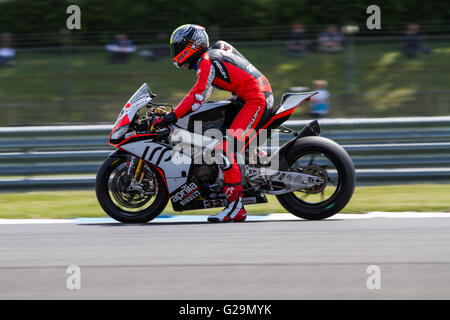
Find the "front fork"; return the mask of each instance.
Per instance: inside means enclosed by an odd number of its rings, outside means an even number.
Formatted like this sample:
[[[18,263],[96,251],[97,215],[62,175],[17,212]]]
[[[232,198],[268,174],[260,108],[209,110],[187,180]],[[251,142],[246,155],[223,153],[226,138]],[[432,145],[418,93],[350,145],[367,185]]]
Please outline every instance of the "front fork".
[[[153,194],[155,190],[154,176],[151,172],[149,179],[145,181],[147,181],[150,192],[146,192],[144,189],[143,184],[146,172],[145,171],[145,161],[133,156],[128,164],[128,176],[131,176],[136,161],[138,161],[130,184],[128,188],[129,191],[138,191],[142,197],[146,194]]]
[[[143,169],[144,167],[144,160],[140,159],[139,158],[135,173],[134,174],[134,180],[140,182],[138,183],[142,183],[142,182],[144,178],[145,173]]]
[[[130,178],[131,175],[133,174],[133,182],[137,182],[142,183],[145,173],[143,169],[145,164],[143,160],[136,157],[132,156],[130,161],[127,162],[128,171],[127,173]],[[136,171],[135,169],[134,174],[132,172],[132,171],[136,166]],[[137,165],[135,166],[135,161],[138,161]]]
[[[140,159],[139,158],[135,173],[134,174],[134,179],[133,177],[134,182],[137,182],[141,184],[144,178],[145,174],[144,169],[143,171],[144,165],[145,165],[144,160]],[[134,157],[132,157],[132,161],[130,164],[129,168],[132,168],[134,165],[134,161],[137,159]],[[150,126],[149,131],[154,131],[155,129],[153,122]],[[161,114],[161,112],[158,108],[157,113]],[[129,174],[131,173],[129,172],[128,172]]]

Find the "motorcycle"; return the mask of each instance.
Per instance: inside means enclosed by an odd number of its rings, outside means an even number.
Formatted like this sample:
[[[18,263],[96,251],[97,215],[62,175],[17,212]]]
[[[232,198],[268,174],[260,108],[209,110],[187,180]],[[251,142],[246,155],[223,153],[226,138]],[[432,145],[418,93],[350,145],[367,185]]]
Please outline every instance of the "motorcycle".
[[[180,119],[174,124],[161,129],[155,128],[154,121],[165,114],[171,105],[152,101],[156,96],[147,84],[143,84],[123,107],[115,123],[109,138],[109,144],[116,148],[103,163],[96,176],[96,195],[99,203],[105,212],[115,220],[125,223],[144,223],[156,218],[165,208],[170,198],[174,211],[198,210],[225,206],[227,200],[221,190],[224,184],[219,160],[207,163],[197,160],[207,153],[214,154],[214,147],[223,139],[205,135],[208,129],[215,129],[224,134],[244,102],[236,98],[223,101],[205,102],[201,108]],[[287,211],[300,218],[311,220],[325,219],[341,211],[351,199],[355,186],[355,169],[351,158],[345,150],[334,141],[320,136],[320,127],[315,119],[298,132],[282,125],[291,115],[298,105],[310,99],[316,92],[284,93],[279,106],[273,106],[262,115],[265,119],[263,129],[270,133],[260,140],[258,132],[257,144],[248,142],[241,151],[241,167],[243,190],[243,204],[248,205],[268,202],[266,194],[273,195]],[[289,134],[292,138],[280,146],[268,148],[267,144],[279,135],[274,133]],[[200,121],[202,126],[200,134],[195,125]]]

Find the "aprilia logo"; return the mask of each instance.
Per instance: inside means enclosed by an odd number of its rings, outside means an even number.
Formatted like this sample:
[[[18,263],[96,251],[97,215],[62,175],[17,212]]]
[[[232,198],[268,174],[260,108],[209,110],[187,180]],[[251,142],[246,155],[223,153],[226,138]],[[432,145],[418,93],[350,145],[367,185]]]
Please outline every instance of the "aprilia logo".
[[[171,200],[174,202],[179,202],[183,205],[199,196],[201,194],[197,191],[199,187],[193,182],[188,185],[186,184],[182,186],[180,191],[178,191],[175,195],[171,196]],[[186,199],[184,198],[188,198],[189,201],[182,201]],[[195,197],[192,196],[196,195]]]

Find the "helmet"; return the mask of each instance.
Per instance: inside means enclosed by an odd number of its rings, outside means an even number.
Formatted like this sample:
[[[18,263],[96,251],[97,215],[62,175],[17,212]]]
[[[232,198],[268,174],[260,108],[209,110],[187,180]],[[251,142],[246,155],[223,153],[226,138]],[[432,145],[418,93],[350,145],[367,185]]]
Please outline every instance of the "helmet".
[[[174,65],[180,68],[183,64],[188,63],[190,69],[200,57],[209,47],[209,39],[204,27],[193,24],[185,24],[175,29],[172,34],[170,40],[171,55],[172,55]]]

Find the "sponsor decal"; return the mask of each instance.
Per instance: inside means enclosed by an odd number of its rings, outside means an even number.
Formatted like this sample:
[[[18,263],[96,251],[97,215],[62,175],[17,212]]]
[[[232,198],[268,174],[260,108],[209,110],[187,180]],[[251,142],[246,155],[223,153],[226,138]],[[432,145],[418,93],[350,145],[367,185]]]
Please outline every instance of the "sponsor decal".
[[[225,51],[231,52],[232,50],[232,49],[231,45],[225,43],[221,43],[221,49]]]
[[[227,76],[227,75],[223,67],[220,63],[221,62],[215,61],[213,61],[214,64],[217,68],[223,77],[226,78]]]
[[[142,158],[156,165],[157,166],[159,165],[163,157],[170,149],[159,146],[155,148],[152,149],[151,153],[150,153],[147,158],[148,151],[149,153],[150,146],[147,146],[144,151]],[[164,162],[168,161],[171,157],[169,156],[168,158],[164,159]],[[161,151],[157,157],[158,158],[155,157],[157,153],[160,149]]]
[[[183,206],[200,196],[200,192],[198,191],[199,187],[194,183],[193,182],[189,184],[185,184],[181,187],[176,192],[172,197],[171,195],[171,199],[174,203],[178,202]]]
[[[201,102],[205,99],[204,98],[201,94],[196,93],[195,95],[195,99],[200,102]]]
[[[219,78],[225,81],[230,82],[229,75],[223,64],[216,60],[212,60],[214,61],[212,62],[216,70],[218,70],[219,74]]]
[[[219,47],[219,49],[229,52],[232,52],[233,48],[231,45],[224,41],[218,41],[217,43]]]
[[[208,208],[223,207],[227,204],[226,203],[225,199],[214,199],[210,200],[203,200],[204,208]],[[258,202],[257,201],[256,197],[249,197],[245,198],[242,198],[242,203],[245,204],[255,204]]]
[[[199,110],[199,109],[201,105],[200,103],[194,103],[191,108],[192,111],[194,112],[198,110]]]
[[[274,100],[273,95],[271,95],[266,99],[267,107],[270,108],[273,106]]]
[[[251,204],[256,204],[257,202],[257,201],[256,197],[246,197],[248,198],[244,198],[243,197],[242,202],[244,205]]]
[[[187,197],[181,201],[180,200],[180,204],[184,206],[185,205],[195,199],[199,196],[200,196],[200,192],[197,190],[195,191]]]
[[[177,61],[179,62],[183,60],[183,59],[189,52],[190,51],[186,50],[184,52],[177,57]]]
[[[225,203],[224,199],[216,199],[212,200],[207,200],[203,201],[204,207],[205,208],[225,207]]]
[[[261,108],[262,107],[258,107],[258,108],[251,120],[246,129],[243,131],[241,136],[244,137],[246,133],[251,127],[252,125],[255,121],[256,120],[258,115]]]

